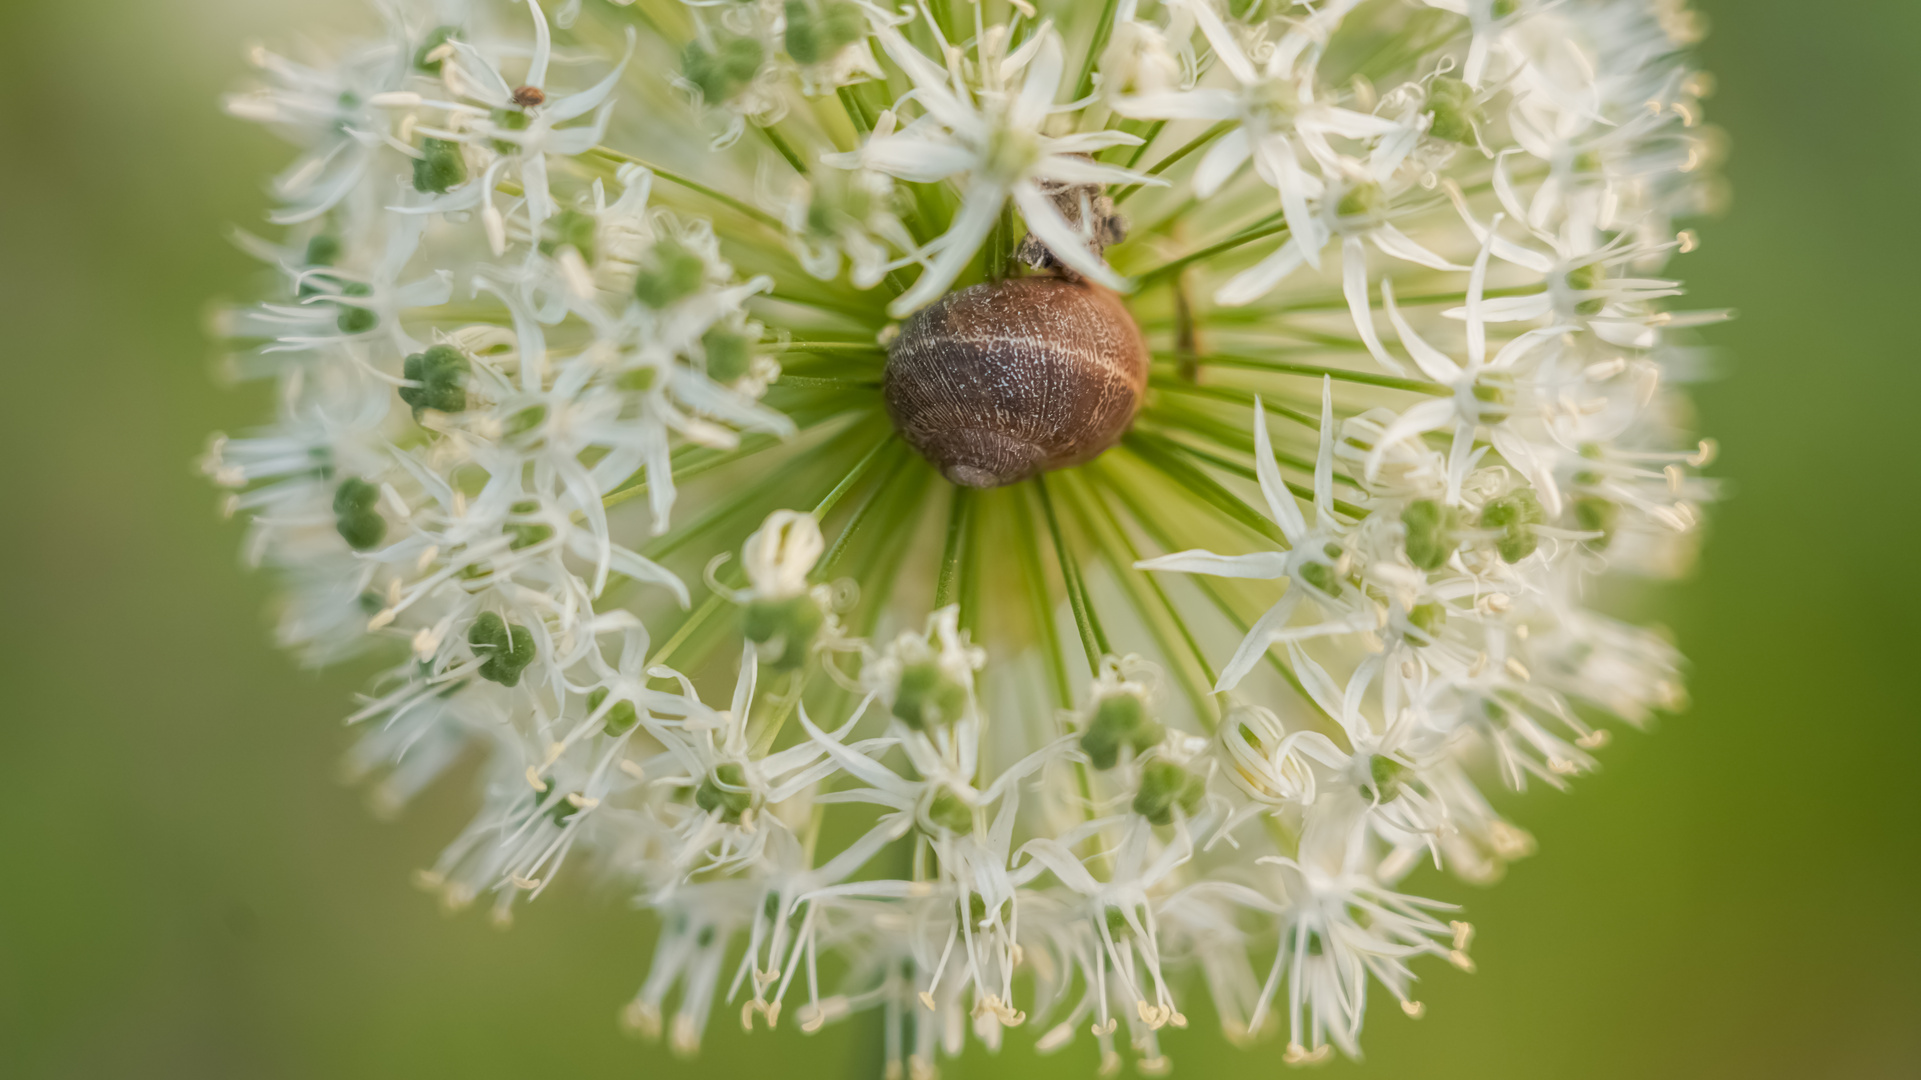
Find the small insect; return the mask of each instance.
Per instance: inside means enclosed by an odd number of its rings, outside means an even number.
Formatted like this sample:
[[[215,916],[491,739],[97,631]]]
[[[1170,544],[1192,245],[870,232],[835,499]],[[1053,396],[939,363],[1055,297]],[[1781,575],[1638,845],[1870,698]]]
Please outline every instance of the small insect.
[[[542,89],[532,86],[521,86],[512,92],[511,99],[514,104],[523,109],[530,109],[538,107],[545,103],[546,95]]]
[[[884,400],[898,432],[953,483],[977,489],[1012,484],[1042,472],[1087,462],[1117,442],[1137,413],[1147,376],[1148,352],[1140,331],[1117,295],[1094,284],[1053,276],[1034,276],[978,285],[952,293],[912,316],[890,346],[884,377]]]

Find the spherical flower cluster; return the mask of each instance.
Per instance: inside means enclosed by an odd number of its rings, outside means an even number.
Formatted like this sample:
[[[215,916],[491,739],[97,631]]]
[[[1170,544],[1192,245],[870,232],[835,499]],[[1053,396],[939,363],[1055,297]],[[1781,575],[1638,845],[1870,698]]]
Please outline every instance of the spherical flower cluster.
[[[891,1074],[929,1075],[972,1036],[992,1049],[1023,1026],[1043,1053],[1091,1033],[1108,1069],[1164,1070],[1163,1038],[1203,989],[1231,1039],[1277,1036],[1286,1063],[1356,1054],[1370,989],[1420,1016],[1413,983],[1430,958],[1469,970],[1467,923],[1407,889],[1442,872],[1484,883],[1533,846],[1489,792],[1569,784],[1610,733],[1683,701],[1674,649],[1622,617],[1623,582],[1684,567],[1711,490],[1679,385],[1702,366],[1680,332],[1718,316],[1669,310],[1681,287],[1662,268],[1696,241],[1673,224],[1712,199],[1690,13],[1665,0],[1034,0],[934,0],[901,9],[856,0],[393,0],[363,41],[300,60],[256,49],[261,84],[228,104],[299,148],[273,185],[275,236],[238,238],[271,269],[270,298],[227,314],[235,374],[272,382],[278,414],[263,430],[213,440],[204,468],[249,523],[247,554],[285,581],[280,640],[314,664],[372,655],[385,665],[357,710],[352,767],[398,808],[464,757],[484,760],[480,812],[422,879],[456,908],[480,899],[500,921],[577,867],[611,881],[658,916],[659,936],[625,1021],[691,1052],[720,1004],[749,1028],[879,1011]],[[1148,366],[1131,425],[1107,451],[1040,475],[995,477],[925,462],[897,432],[882,390],[903,320],[961,289],[1043,276],[1123,302]]]

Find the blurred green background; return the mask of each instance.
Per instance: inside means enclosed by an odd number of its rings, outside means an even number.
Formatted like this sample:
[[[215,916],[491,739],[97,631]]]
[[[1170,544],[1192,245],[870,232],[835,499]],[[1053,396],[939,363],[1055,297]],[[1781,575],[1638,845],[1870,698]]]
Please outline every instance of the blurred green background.
[[[467,807],[443,790],[398,823],[380,823],[334,774],[354,672],[302,673],[269,647],[265,582],[236,570],[237,531],[190,465],[208,433],[265,415],[259,393],[217,389],[201,324],[209,296],[243,290],[250,265],[221,239],[228,222],[255,222],[282,146],[217,112],[217,96],[242,78],[241,44],[314,20],[358,18],[355,5],[307,0],[8,1],[0,7],[0,492],[0,686],[0,859],[0,1075],[8,1077],[287,1077],[873,1075],[858,1029],[743,1037],[722,1012],[703,1057],[687,1064],[619,1034],[615,1014],[644,972],[649,927],[616,898],[577,886],[546,898],[503,935],[476,914],[449,920],[408,879],[455,830]],[[1921,7],[1912,1],[1707,0],[1713,120],[1732,133],[1734,204],[1680,267],[1700,305],[1739,307],[1741,320],[1715,331],[1725,377],[1698,392],[1705,429],[1721,438],[1734,496],[1718,510],[1702,570],[1674,594],[1669,620],[1694,663],[1692,712],[1610,748],[1604,772],[1567,796],[1536,794],[1519,813],[1542,847],[1493,890],[1452,889],[1479,928],[1474,977],[1428,964],[1421,1023],[1377,1007],[1365,1039],[1368,1061],[1328,1071],[1370,1077],[1921,1077],[1921,930],[1916,930],[1921,710],[1915,703],[1917,494],[1915,288],[1920,283],[1921,81],[1911,75]],[[1202,1029],[1169,1041],[1179,1076],[1270,1076],[1279,1046],[1241,1054]],[[948,1076],[1093,1075],[1084,1039],[1064,1058],[970,1056]]]

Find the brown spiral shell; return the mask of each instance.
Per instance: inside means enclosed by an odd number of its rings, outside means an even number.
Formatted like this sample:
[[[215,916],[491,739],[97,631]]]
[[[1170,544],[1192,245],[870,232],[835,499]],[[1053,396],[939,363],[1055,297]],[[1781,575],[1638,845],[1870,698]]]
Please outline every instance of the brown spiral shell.
[[[1044,471],[1087,462],[1118,441],[1138,410],[1147,375],[1148,352],[1140,331],[1116,294],[1096,285],[1047,275],[978,285],[955,292],[910,317],[890,347],[883,383],[887,410],[901,436],[955,484],[983,489],[1014,483]]]

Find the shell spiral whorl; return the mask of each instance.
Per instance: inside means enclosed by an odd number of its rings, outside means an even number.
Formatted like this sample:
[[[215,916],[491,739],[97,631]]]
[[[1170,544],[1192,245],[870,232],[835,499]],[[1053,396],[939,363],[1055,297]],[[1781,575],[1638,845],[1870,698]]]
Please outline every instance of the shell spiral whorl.
[[[1141,333],[1117,295],[1099,286],[1052,277],[1028,277],[978,285],[955,292],[910,317],[891,346],[884,376],[884,397],[889,414],[901,436],[955,484],[982,489],[1014,483],[1045,471],[1086,462],[1114,444],[1128,428],[1139,406],[1147,375],[1148,353]]]

